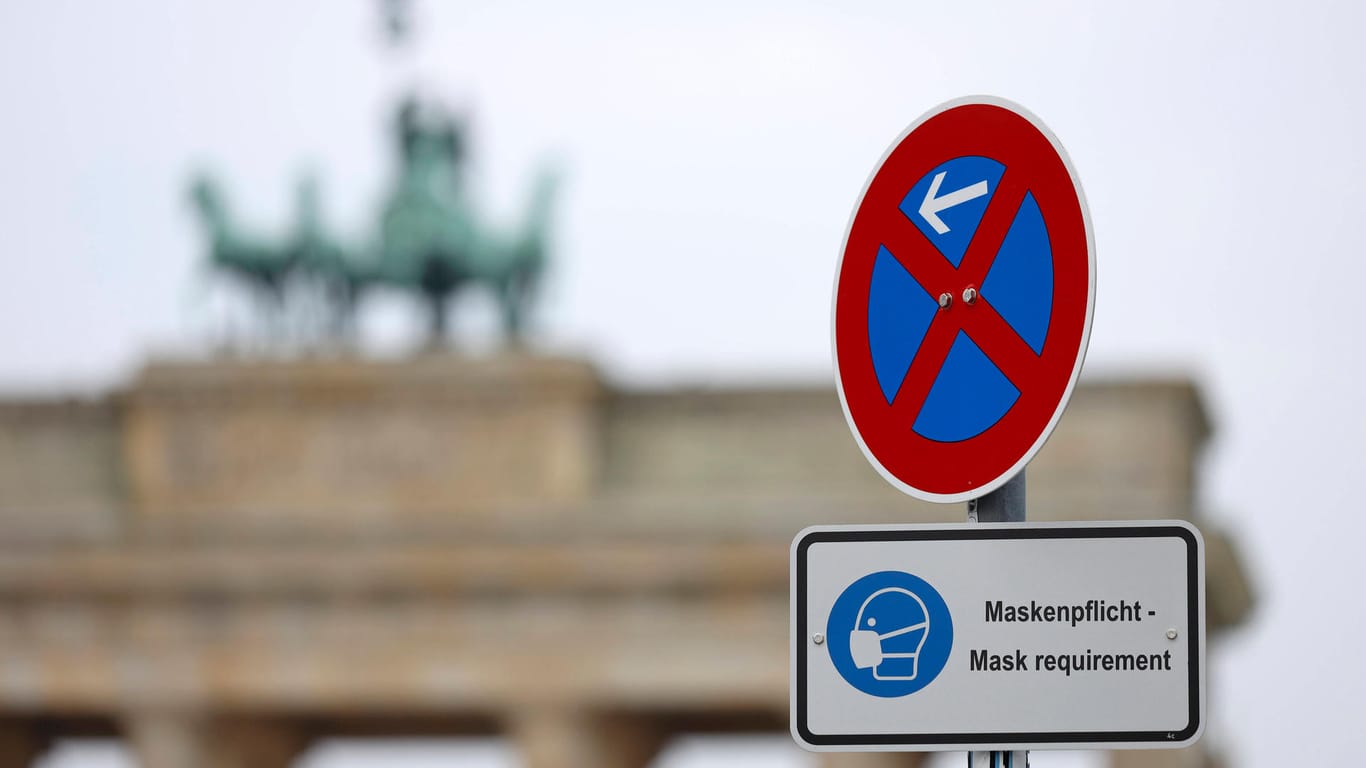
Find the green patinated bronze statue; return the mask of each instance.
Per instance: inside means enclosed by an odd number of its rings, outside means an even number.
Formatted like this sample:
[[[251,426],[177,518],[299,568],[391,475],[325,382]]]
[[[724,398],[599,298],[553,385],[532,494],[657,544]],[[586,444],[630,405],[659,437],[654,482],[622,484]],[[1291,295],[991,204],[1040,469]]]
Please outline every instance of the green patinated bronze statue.
[[[464,177],[464,131],[458,121],[410,97],[399,107],[396,130],[399,160],[398,176],[382,208],[376,241],[364,247],[345,247],[323,228],[317,183],[307,178],[298,186],[295,223],[289,235],[276,242],[244,234],[232,219],[221,190],[210,176],[201,174],[192,181],[191,196],[209,239],[209,264],[239,280],[252,292],[274,329],[299,292],[321,298],[327,309],[324,336],[333,340],[346,339],[354,332],[356,309],[366,294],[374,288],[389,287],[422,297],[429,309],[431,342],[440,343],[447,335],[448,306],[453,297],[468,286],[488,289],[497,302],[506,339],[515,344],[523,338],[529,305],[544,267],[557,175],[544,168],[534,181],[523,221],[514,229],[499,229],[481,217],[470,199]]]

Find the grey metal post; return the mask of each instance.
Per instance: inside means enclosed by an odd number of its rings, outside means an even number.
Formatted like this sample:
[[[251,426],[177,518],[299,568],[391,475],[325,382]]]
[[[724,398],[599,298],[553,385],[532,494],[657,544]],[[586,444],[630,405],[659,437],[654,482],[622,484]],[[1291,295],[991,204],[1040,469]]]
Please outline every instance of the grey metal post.
[[[1025,471],[1022,470],[998,489],[979,498],[968,501],[968,522],[1023,522],[1026,518],[1026,486]]]
[[[998,489],[979,498],[968,501],[968,523],[1024,522],[1026,518],[1026,486],[1025,471],[1022,470]],[[1028,768],[1028,751],[1001,752],[997,751],[977,751],[968,753],[968,768]]]

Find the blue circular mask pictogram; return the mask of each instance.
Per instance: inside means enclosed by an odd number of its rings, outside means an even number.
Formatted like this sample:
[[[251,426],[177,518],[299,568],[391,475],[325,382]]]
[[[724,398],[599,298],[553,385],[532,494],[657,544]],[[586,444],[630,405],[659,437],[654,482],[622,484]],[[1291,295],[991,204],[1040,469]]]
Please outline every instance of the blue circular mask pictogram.
[[[953,627],[948,606],[938,592],[926,581],[908,573],[897,571],[882,571],[859,578],[841,593],[831,610],[826,629],[827,647],[836,669],[847,682],[864,693],[885,698],[895,698],[915,693],[931,683],[945,667],[952,647]]]

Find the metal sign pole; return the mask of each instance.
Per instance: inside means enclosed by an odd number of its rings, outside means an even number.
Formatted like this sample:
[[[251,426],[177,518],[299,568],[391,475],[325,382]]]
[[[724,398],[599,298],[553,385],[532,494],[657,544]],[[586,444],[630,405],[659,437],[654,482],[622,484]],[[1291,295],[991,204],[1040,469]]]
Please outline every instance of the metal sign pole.
[[[998,489],[979,498],[967,501],[967,521],[971,523],[1024,522],[1026,518],[1026,487],[1025,472],[1023,469]],[[968,753],[968,768],[1028,768],[1028,751],[975,751]]]

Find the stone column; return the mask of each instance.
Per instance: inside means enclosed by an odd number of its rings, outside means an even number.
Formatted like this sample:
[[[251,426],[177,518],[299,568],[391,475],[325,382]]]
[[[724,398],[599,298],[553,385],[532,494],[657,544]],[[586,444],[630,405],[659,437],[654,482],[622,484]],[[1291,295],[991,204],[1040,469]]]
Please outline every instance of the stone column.
[[[128,719],[126,729],[129,744],[136,756],[141,768],[288,768],[307,744],[300,732],[286,724],[257,719],[249,720],[218,720],[180,712],[156,711],[137,713]]]
[[[1131,750],[1110,752],[1110,768],[1215,768],[1220,765],[1220,761],[1216,760],[1199,745],[1177,750]]]
[[[647,768],[661,748],[664,738],[662,732],[645,718],[577,712],[569,708],[542,708],[520,713],[513,722],[511,735],[520,750],[524,768]]]
[[[124,728],[127,744],[135,756],[141,768],[196,768],[203,765],[206,748],[202,724],[198,718],[188,714],[169,711],[156,711],[136,713],[126,721]]]
[[[856,753],[821,753],[819,763],[822,768],[917,768],[924,764],[928,755],[924,753],[888,753],[858,752]]]

